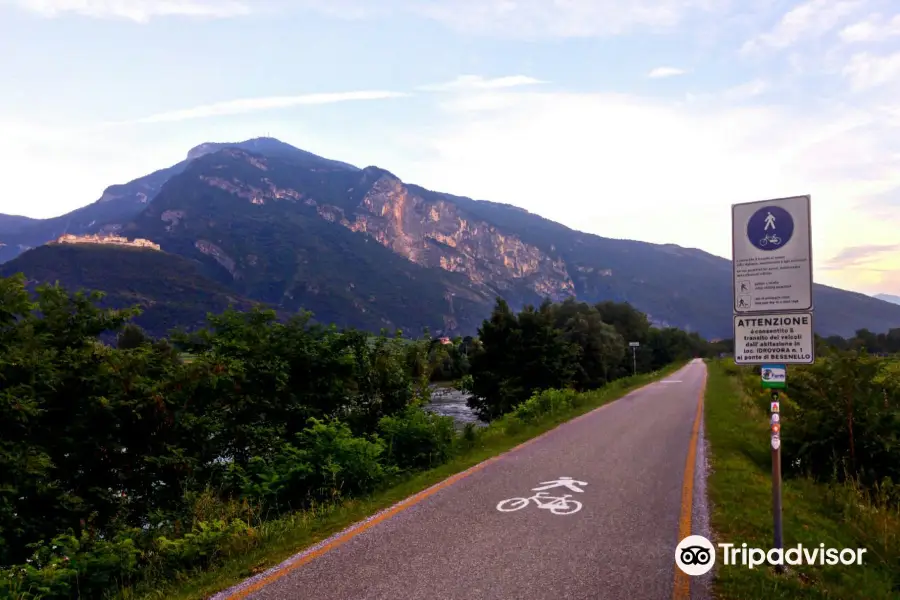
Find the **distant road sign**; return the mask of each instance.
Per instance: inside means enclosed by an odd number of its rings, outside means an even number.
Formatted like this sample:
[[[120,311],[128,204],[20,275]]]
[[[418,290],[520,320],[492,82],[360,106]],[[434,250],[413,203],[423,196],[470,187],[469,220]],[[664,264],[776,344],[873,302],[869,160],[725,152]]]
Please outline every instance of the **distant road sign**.
[[[748,365],[757,364],[767,365],[775,361],[779,364],[813,364],[815,360],[812,312],[805,313],[774,313],[762,315],[734,315],[734,323],[735,363]]]
[[[813,309],[810,195],[732,205],[732,221],[734,304],[734,313],[747,314],[780,311],[808,311]]]
[[[637,342],[629,342],[629,347],[639,347],[641,343]]]

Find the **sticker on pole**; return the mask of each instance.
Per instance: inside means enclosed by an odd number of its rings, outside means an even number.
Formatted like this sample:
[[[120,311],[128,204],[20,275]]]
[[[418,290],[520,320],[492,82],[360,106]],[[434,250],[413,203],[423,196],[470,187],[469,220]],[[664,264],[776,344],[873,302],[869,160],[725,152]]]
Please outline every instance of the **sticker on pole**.
[[[786,387],[786,366],[782,364],[770,364],[761,366],[761,375],[762,387],[768,389],[782,389]]]
[[[734,315],[734,362],[740,365],[757,364],[769,366],[769,377],[774,380],[782,378],[786,380],[786,373],[779,374],[772,367],[776,365],[783,368],[785,364],[813,364],[815,360],[814,350],[813,317],[811,312],[805,313],[777,313],[762,315]],[[762,381],[765,386],[765,373]]]
[[[530,497],[518,497],[510,498],[500,501],[496,507],[499,512],[514,512],[524,508],[533,502],[537,508],[546,510],[555,515],[569,515],[580,511],[583,505],[579,501],[572,499],[572,494],[565,494],[557,496],[549,494],[545,490],[562,487],[574,492],[581,493],[585,491],[577,486],[584,486],[588,483],[564,476],[552,481],[543,482],[537,487],[531,489],[537,493]]]
[[[780,447],[780,437],[776,435],[773,435],[771,439],[771,445],[773,450],[778,450]]]

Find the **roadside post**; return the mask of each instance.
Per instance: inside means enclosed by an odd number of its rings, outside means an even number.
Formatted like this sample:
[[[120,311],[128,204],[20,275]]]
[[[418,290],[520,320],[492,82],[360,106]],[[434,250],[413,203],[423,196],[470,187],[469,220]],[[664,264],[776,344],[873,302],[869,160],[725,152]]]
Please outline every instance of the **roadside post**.
[[[629,347],[631,348],[633,356],[633,375],[637,376],[636,375],[636,349],[640,346],[640,342],[629,342]]]
[[[736,365],[760,365],[761,387],[771,392],[769,423],[772,466],[773,548],[783,549],[781,453],[781,430],[780,391],[787,388],[787,364],[814,364],[815,358],[813,284],[810,196],[806,195],[732,205],[734,359]],[[783,566],[777,566],[776,571],[783,572]]]

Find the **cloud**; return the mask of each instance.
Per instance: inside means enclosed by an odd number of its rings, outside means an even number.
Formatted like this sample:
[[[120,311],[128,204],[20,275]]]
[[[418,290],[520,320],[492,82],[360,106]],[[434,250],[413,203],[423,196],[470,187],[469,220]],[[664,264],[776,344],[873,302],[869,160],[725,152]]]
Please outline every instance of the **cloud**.
[[[521,86],[541,84],[546,82],[532,77],[521,75],[507,76],[489,79],[476,75],[462,75],[451,81],[442,83],[424,85],[416,88],[423,91],[461,91],[484,90],[492,90],[509,88]]]
[[[215,103],[184,109],[163,112],[125,122],[129,124],[169,122],[224,116],[306,105],[320,105],[351,101],[387,99],[404,97],[409,94],[387,91],[352,91],[354,92],[319,93],[289,96],[280,96],[240,99]]]
[[[113,18],[129,20],[140,23],[145,23],[154,18],[161,17],[179,16],[201,18],[226,18],[250,14],[252,4],[246,1],[232,0],[13,0],[18,6],[46,17],[57,17],[67,13],[71,13],[94,18]]]
[[[298,0],[305,7],[336,16],[346,13],[348,18],[358,17],[363,13],[382,16],[405,14],[426,18],[468,35],[486,35],[517,38],[593,37],[624,34],[643,28],[670,29],[694,15],[715,13],[728,6],[732,0],[631,0],[627,2],[615,0],[380,0]]]
[[[894,37],[900,36],[900,14],[896,15],[889,19],[882,15],[876,14],[869,17],[865,20],[850,25],[841,30],[839,35],[842,40],[849,43],[872,42],[879,42]]]
[[[887,270],[873,265],[877,265],[879,260],[884,258],[885,254],[900,255],[900,244],[884,244],[882,245],[874,245],[852,246],[843,249],[828,261],[826,269],[867,268],[871,270],[882,271]]]
[[[665,78],[675,76],[682,75],[686,73],[686,71],[682,69],[673,67],[658,67],[651,70],[647,75],[647,77],[652,78]]]
[[[856,13],[865,3],[861,0],[808,0],[785,13],[772,30],[757,36],[745,43],[742,50],[745,54],[767,49],[784,49],[803,41],[816,39],[834,30],[848,17]]]
[[[876,55],[866,52],[854,54],[844,68],[842,72],[849,80],[853,89],[857,91],[862,91],[900,82],[900,51],[886,55]]]
[[[733,101],[739,101],[749,99],[763,94],[770,89],[770,84],[766,81],[760,79],[756,79],[732,87],[725,90],[722,95],[722,98]]]

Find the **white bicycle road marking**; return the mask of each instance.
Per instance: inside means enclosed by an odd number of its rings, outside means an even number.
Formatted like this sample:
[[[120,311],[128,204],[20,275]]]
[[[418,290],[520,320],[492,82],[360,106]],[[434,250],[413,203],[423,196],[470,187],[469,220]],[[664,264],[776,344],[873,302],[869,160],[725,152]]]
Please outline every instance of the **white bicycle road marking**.
[[[530,497],[518,497],[510,498],[500,501],[496,507],[499,512],[513,512],[523,509],[533,501],[538,508],[548,510],[555,515],[566,515],[573,514],[581,510],[583,506],[581,502],[573,499],[571,494],[565,494],[561,496],[552,496],[544,490],[560,487],[564,487],[574,492],[582,493],[585,491],[577,486],[589,485],[585,482],[576,480],[571,477],[562,477],[553,481],[541,482],[539,487],[531,488],[538,493]]]

